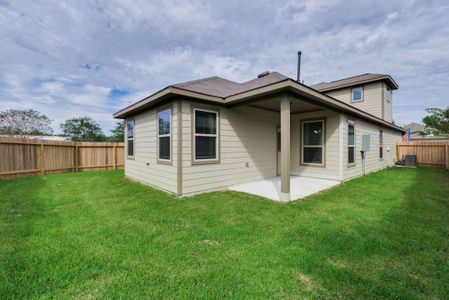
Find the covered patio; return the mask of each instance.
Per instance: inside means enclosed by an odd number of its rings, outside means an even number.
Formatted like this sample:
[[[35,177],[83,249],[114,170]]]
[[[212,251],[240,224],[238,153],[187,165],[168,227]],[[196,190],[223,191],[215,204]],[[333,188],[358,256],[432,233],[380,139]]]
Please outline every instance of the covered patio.
[[[329,189],[339,184],[341,181],[334,180],[297,176],[290,176],[290,200],[298,200],[319,192]],[[231,186],[227,189],[234,191],[242,192],[260,196],[276,201],[286,201],[281,192],[281,177],[278,176],[273,178],[244,183]]]
[[[228,188],[232,190],[258,195],[277,201],[285,202],[297,200],[334,186],[341,182],[341,180],[334,180],[322,179],[317,177],[295,176],[292,171],[292,148],[297,147],[296,151],[299,151],[299,142],[292,144],[292,124],[291,120],[295,115],[311,113],[318,113],[324,116],[326,113],[331,112],[338,116],[336,110],[328,105],[321,103],[309,95],[301,93],[295,93],[286,91],[272,93],[268,95],[259,95],[248,101],[233,103],[230,108],[243,106],[247,106],[277,113],[279,117],[278,122],[278,136],[277,177],[251,182],[234,185]],[[323,150],[322,163],[319,167],[321,170],[325,170],[325,154]],[[321,133],[322,146],[324,149],[326,142],[324,132]],[[316,168],[316,166],[309,164],[308,168]],[[327,130],[323,121],[323,131]],[[337,129],[339,125],[338,123],[333,130]],[[317,117],[321,120],[327,117]],[[340,141],[338,147],[343,146]],[[299,122],[293,126],[299,126]],[[301,166],[306,167],[305,162]],[[336,178],[338,175],[335,170]]]

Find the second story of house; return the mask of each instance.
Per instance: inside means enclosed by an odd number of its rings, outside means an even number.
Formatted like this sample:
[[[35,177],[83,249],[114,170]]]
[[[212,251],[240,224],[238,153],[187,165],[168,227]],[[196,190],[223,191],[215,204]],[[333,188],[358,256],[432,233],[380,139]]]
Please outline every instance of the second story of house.
[[[392,94],[394,90],[398,89],[398,86],[391,76],[386,74],[376,74],[369,73],[329,82],[324,82],[317,84],[311,86],[312,88],[341,101],[349,104],[355,107],[371,114],[388,122],[393,122],[393,99]]]

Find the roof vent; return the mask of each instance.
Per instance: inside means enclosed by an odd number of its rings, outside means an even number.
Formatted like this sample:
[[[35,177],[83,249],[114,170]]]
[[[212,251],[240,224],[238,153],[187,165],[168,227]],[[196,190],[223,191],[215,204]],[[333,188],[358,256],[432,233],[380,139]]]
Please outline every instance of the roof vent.
[[[266,72],[263,72],[257,75],[257,78],[261,78],[270,74],[270,72],[268,71],[264,71]]]

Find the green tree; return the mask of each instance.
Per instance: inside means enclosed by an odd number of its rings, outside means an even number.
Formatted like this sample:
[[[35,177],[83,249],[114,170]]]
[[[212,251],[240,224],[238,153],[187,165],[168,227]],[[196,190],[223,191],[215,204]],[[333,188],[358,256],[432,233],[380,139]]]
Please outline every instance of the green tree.
[[[51,120],[45,115],[33,109],[19,110],[12,109],[0,112],[0,134],[18,136],[52,135],[53,131],[51,127]]]
[[[428,134],[439,135],[444,135],[449,134],[449,107],[444,109],[440,108],[429,108],[425,110],[431,115],[428,115],[423,118],[423,122],[426,126],[426,128],[423,132],[424,135],[430,135]]]
[[[110,138],[111,141],[118,142],[124,142],[124,122],[117,122],[115,126],[112,130],[110,130],[112,134]]]
[[[89,117],[75,117],[65,121],[65,122],[59,125],[63,133],[63,135],[68,137],[74,141],[92,141],[90,142],[106,141],[107,137],[103,133],[101,129],[99,124]]]

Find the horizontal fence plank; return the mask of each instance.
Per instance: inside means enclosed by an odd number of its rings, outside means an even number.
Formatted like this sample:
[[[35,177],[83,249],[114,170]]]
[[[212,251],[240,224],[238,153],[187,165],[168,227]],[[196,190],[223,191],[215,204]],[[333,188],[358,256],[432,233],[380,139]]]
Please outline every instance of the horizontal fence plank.
[[[113,165],[93,165],[91,166],[79,166],[80,169],[98,168],[104,168],[113,167]]]
[[[22,170],[16,171],[2,172],[1,171],[0,176],[3,175],[12,175],[25,173],[29,173],[40,172],[40,169],[33,169],[29,170]]]
[[[0,179],[7,179],[21,177],[70,172],[76,172],[86,170],[105,170],[123,168],[124,164],[124,143],[118,143],[54,141],[6,137],[0,137]]]

